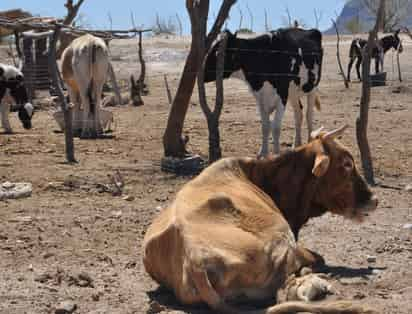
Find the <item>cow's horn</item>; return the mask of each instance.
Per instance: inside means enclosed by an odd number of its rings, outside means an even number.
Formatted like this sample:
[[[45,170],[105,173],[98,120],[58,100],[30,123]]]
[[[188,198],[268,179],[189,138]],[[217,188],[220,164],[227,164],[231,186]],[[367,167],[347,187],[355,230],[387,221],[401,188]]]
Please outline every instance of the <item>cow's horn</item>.
[[[324,129],[324,127],[322,126],[316,130],[312,131],[310,137],[311,135],[311,139],[316,139],[318,136],[319,138],[319,136]]]
[[[335,130],[329,132],[324,135],[323,138],[324,140],[333,139],[343,134],[343,133],[348,127],[348,125],[345,125]]]

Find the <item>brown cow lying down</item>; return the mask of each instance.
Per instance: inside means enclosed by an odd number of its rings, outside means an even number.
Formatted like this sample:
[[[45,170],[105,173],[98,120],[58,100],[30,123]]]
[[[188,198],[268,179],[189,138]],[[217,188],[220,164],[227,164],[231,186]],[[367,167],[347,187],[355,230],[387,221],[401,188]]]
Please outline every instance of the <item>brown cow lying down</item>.
[[[286,280],[304,266],[310,266],[317,262],[315,255],[297,244],[296,238],[300,228],[311,218],[330,212],[360,221],[371,211],[377,208],[377,200],[359,174],[350,152],[334,139],[344,131],[345,127],[328,133],[318,131],[311,142],[292,151],[273,159],[259,160],[248,158],[228,158],[220,160],[206,169],[196,178],[187,183],[177,195],[173,203],[157,217],[147,231],[143,244],[145,268],[154,280],[174,291],[177,298],[184,304],[206,303],[219,313],[244,313],[231,304],[241,301],[255,302],[268,299],[276,300],[277,291],[284,286]],[[299,312],[322,313],[372,313],[367,309],[349,302],[339,301],[330,303],[287,302],[264,309],[245,313],[292,313]]]

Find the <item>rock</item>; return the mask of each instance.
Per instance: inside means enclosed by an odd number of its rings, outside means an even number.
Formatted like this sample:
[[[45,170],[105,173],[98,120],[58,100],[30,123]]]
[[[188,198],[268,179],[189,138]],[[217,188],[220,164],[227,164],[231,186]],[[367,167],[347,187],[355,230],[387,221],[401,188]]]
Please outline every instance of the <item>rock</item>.
[[[65,301],[63,302],[62,302],[57,306],[55,310],[55,314],[70,314],[74,313],[77,308],[77,306],[74,302],[70,301]]]
[[[75,276],[70,276],[69,279],[69,286],[74,285],[78,286],[79,287],[85,288],[87,287],[94,288],[93,280],[90,275],[85,272],[82,272]]]
[[[355,299],[360,300],[365,298],[367,296],[361,292],[356,292],[354,296],[352,297]]]
[[[15,186],[15,184],[10,182],[6,182],[2,184],[2,186],[3,188],[8,190],[14,188]]]
[[[92,300],[96,302],[100,300],[100,298],[103,294],[103,292],[101,291],[99,291],[92,294]]]
[[[32,192],[32,187],[31,183],[16,183],[4,182],[0,187],[0,200],[9,199],[16,199],[23,198],[31,196]]]
[[[30,216],[19,216],[9,220],[10,222],[25,223],[31,223],[33,220],[34,219]]]
[[[412,230],[412,224],[405,224],[404,226],[403,224],[403,229]]]
[[[114,218],[120,218],[122,215],[122,211],[120,210],[118,211],[112,211],[111,213],[111,217]]]
[[[46,252],[43,256],[44,259],[47,259],[53,256],[54,256],[54,254],[49,252],[47,254]]]
[[[122,199],[126,201],[134,201],[135,199],[135,197],[130,195],[127,195],[122,198]]]
[[[367,256],[367,258],[366,258],[368,263],[375,263],[377,259],[376,256]]]
[[[410,192],[412,192],[412,184],[410,184],[405,187],[405,191]]]
[[[34,281],[42,283],[46,283],[48,281],[53,279],[53,277],[51,275],[47,273],[42,273],[44,274],[37,275],[34,279]]]
[[[371,269],[373,270],[371,271],[373,275],[378,275],[382,273],[384,271],[382,269],[378,269],[374,268],[375,269]]]
[[[157,302],[157,301],[153,301],[150,303],[150,307],[148,311],[147,310],[147,314],[156,314],[161,312],[165,310],[166,308],[162,305]]]
[[[344,285],[366,285],[367,283],[364,279],[359,277],[355,277],[351,278],[350,277],[348,278],[342,278],[338,279],[341,284]]]

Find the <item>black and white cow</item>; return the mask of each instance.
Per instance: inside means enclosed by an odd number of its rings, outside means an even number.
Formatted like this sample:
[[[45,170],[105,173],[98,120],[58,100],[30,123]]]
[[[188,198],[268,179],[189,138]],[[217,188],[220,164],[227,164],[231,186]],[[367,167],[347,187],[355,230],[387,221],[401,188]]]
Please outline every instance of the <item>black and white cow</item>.
[[[28,96],[24,81],[24,76],[20,70],[13,66],[0,63],[0,110],[2,117],[2,127],[4,128],[6,133],[12,133],[12,129],[10,125],[8,116],[10,111],[10,101],[3,101],[6,95],[11,96],[12,100],[17,104],[18,116],[22,124],[25,129],[31,129],[32,125],[31,121],[34,111],[33,105],[28,100]]]
[[[390,35],[380,38],[373,48],[371,57],[375,60],[375,73],[379,73],[379,66],[381,70],[383,70],[384,58],[385,53],[390,49],[394,49],[400,53],[402,53],[403,49],[402,43],[399,37],[400,30],[398,30]],[[359,80],[361,80],[360,67],[362,63],[362,53],[367,44],[367,40],[359,38],[357,38],[352,41],[350,48],[349,55],[350,60],[348,66],[348,79],[350,82],[350,76],[352,67],[355,60],[357,60],[356,67],[357,75]]]
[[[271,127],[274,144],[274,151],[277,155],[280,151],[279,140],[282,120],[287,102],[291,103],[294,109],[296,130],[295,141],[295,146],[301,145],[301,128],[303,117],[302,107],[299,100],[301,96],[306,94],[308,99],[307,120],[309,135],[312,131],[312,125],[313,107],[317,102],[316,90],[321,78],[321,68],[323,55],[322,42],[322,35],[317,29],[305,30],[297,28],[288,28],[270,32],[253,38],[240,38],[226,30],[228,37],[225,59],[224,78],[235,77],[245,81],[256,99],[261,118],[262,134],[262,145],[258,157],[266,157],[269,152],[268,144],[269,134]],[[212,48],[207,58],[205,66],[205,82],[210,82],[216,80],[216,53],[220,41],[218,40]],[[272,121],[270,121],[270,114],[277,110]]]

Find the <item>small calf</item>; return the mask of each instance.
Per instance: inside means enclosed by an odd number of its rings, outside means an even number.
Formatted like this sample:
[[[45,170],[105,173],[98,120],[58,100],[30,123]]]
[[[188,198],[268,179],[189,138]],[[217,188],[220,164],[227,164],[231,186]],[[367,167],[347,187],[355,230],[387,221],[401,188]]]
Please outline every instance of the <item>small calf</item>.
[[[0,63],[0,107],[2,126],[5,130],[6,133],[12,133],[12,129],[8,117],[11,104],[10,99],[16,103],[18,111],[18,116],[22,124],[25,129],[31,129],[32,125],[31,120],[34,113],[34,107],[28,100],[28,96],[24,80],[24,76],[20,70],[13,66]]]

